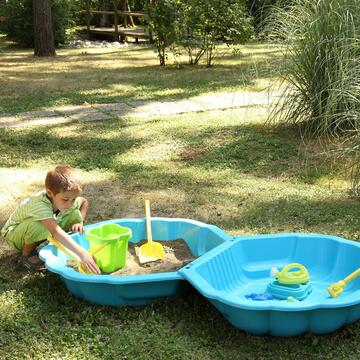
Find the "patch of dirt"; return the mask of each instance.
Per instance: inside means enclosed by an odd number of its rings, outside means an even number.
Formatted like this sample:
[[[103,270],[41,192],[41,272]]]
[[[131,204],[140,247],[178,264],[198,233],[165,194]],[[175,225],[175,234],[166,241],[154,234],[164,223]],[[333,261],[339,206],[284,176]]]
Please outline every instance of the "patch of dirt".
[[[186,243],[183,239],[179,239],[171,241],[160,241],[154,240],[163,246],[165,253],[165,259],[155,261],[142,264],[140,264],[136,252],[139,247],[146,242],[145,240],[135,244],[129,243],[126,265],[125,267],[111,274],[111,275],[120,276],[144,274],[150,274],[164,272],[172,272],[178,270],[195,259],[195,258],[191,253]]]
[[[184,149],[180,154],[180,160],[183,161],[191,161],[199,159],[203,157],[207,152],[207,150],[202,146],[198,146],[200,145],[196,146],[190,146]]]

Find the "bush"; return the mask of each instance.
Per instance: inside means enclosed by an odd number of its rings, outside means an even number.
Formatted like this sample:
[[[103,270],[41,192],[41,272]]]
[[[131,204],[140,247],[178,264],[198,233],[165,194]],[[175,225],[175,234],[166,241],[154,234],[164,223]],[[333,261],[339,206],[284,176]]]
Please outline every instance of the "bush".
[[[284,79],[286,87],[280,106],[272,115],[272,119],[280,119],[289,123],[301,124],[306,134],[313,136],[346,136],[354,145],[342,150],[343,155],[350,154],[358,159],[356,163],[360,163],[360,29],[360,14],[358,8],[358,0],[293,0],[293,5],[278,14],[275,28],[280,35],[287,39],[288,51]],[[353,171],[353,178],[359,179],[360,173],[359,167]]]
[[[277,0],[246,0],[246,6],[251,15],[253,16],[254,20],[254,27],[256,32],[259,33],[262,31],[264,23],[266,23],[266,19],[270,11],[271,7],[275,5],[277,2]],[[290,1],[292,0],[287,0]]]
[[[173,45],[177,37],[177,13],[180,9],[179,5],[181,1],[175,0],[157,0],[153,3],[147,3],[146,10],[149,15],[148,28],[152,34],[154,42],[156,46],[161,66],[165,66],[167,57],[166,49],[172,45]]]
[[[179,22],[181,31],[178,35],[178,42],[188,51],[190,63],[197,63],[202,55],[206,55],[206,65],[210,67],[215,56],[217,44],[221,42],[228,45],[239,44],[249,39],[253,32],[252,19],[246,9],[244,1],[240,0],[188,0],[183,2],[182,13],[182,17]]]
[[[34,30],[33,25],[33,21],[32,0],[8,0],[5,6],[4,11],[5,21],[1,25],[1,29],[7,36],[15,41],[21,47],[34,47],[34,38],[33,34]],[[65,42],[65,31],[72,23],[69,17],[70,6],[71,0],[52,0],[52,11],[53,27],[55,43],[57,45]]]
[[[285,102],[281,109],[285,120],[292,123],[305,123],[308,131],[313,135],[326,134],[332,134],[336,135],[345,130],[353,130],[358,128],[360,111],[360,95],[359,91],[360,75],[360,46],[359,42],[360,32],[360,14],[358,10],[357,0],[294,0],[295,4],[279,14],[281,19],[277,24],[277,32],[284,36],[288,41],[288,51],[284,79],[287,85],[284,95]]]
[[[252,33],[252,19],[246,10],[245,5],[243,0],[158,0],[148,5],[147,10],[149,14],[149,27],[152,32],[159,56],[161,65],[165,65],[166,51],[169,47],[173,52],[176,57],[179,53],[178,45],[182,46],[188,52],[190,64],[196,64],[204,54],[207,57],[206,62],[209,67],[212,63],[216,52],[217,43],[221,42],[229,45],[234,44],[238,44],[248,39]]]

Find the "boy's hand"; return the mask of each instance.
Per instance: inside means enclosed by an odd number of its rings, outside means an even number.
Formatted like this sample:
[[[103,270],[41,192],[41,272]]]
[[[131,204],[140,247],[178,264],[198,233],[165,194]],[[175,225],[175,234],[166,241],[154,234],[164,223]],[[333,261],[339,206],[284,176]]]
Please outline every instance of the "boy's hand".
[[[85,268],[93,273],[100,274],[102,273],[96,263],[95,259],[89,252],[85,251],[81,254],[80,258],[82,263],[85,267]]]
[[[54,219],[46,219],[41,221],[46,228],[53,236],[59,242],[68,249],[74,252],[80,259],[80,260],[88,271],[96,274],[100,274],[101,272],[98,266],[97,266],[95,258],[87,251],[83,248],[66,233],[59,226]],[[83,227],[82,223],[72,225],[72,231],[83,231]]]
[[[82,223],[76,223],[72,225],[71,229],[73,233],[80,232],[82,234],[84,232],[83,225]]]

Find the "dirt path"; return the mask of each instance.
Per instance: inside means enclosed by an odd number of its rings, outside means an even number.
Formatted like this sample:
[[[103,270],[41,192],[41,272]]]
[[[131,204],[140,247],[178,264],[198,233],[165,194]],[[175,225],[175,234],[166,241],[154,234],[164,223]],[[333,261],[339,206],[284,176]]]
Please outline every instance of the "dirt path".
[[[152,116],[164,116],[194,112],[199,112],[217,110],[221,110],[251,106],[266,106],[277,101],[279,94],[264,92],[220,92],[211,94],[202,95],[187,99],[180,100],[158,101],[130,101],[126,103],[96,104],[70,105],[61,107],[21,113],[14,115],[4,113],[0,113],[0,127],[14,127],[45,126],[62,124],[74,122],[90,121],[104,121],[124,117],[142,118]]]

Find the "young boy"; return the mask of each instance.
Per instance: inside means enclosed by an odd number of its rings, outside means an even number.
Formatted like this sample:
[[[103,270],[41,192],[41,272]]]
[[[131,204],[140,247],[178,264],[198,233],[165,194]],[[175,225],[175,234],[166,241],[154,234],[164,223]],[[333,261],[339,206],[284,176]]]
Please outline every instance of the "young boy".
[[[66,247],[78,255],[87,270],[96,273],[101,273],[92,255],[76,243],[66,232],[70,231],[75,232],[83,232],[83,224],[88,208],[88,201],[84,198],[79,196],[82,190],[79,180],[76,177],[73,169],[67,166],[62,165],[47,173],[45,181],[45,189],[29,197],[20,203],[1,230],[1,233],[9,244],[22,252],[21,261],[28,269],[37,270],[43,269],[43,264],[38,255],[36,248],[51,235]]]

